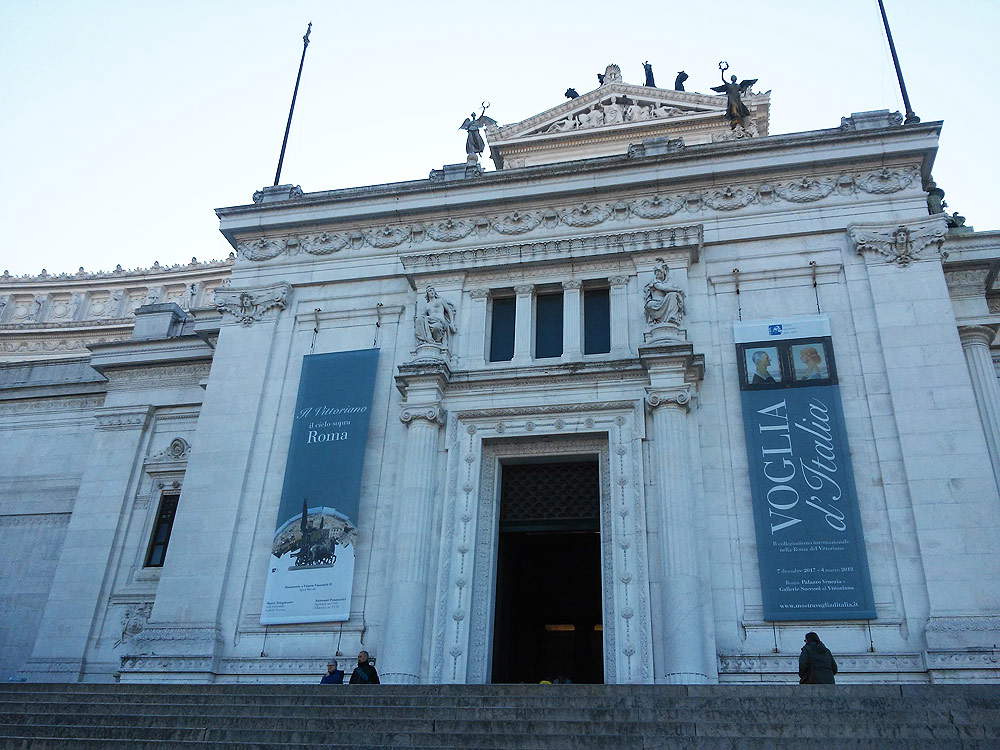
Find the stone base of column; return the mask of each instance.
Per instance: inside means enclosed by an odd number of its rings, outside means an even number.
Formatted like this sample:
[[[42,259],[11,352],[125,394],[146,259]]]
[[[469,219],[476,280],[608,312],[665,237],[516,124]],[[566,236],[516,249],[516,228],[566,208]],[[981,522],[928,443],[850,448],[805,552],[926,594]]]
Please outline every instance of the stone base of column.
[[[718,667],[716,662],[708,663],[705,639],[702,598],[712,595],[696,575],[667,576],[662,587],[662,640],[664,673],[656,675],[656,682],[668,684],[712,684],[718,682]]]

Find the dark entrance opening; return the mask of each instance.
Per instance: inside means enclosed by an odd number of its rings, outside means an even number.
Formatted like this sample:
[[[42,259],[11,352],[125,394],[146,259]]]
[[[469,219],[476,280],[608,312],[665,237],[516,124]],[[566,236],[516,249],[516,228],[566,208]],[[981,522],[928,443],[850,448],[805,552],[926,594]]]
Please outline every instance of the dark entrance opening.
[[[598,460],[589,457],[525,463],[504,463],[501,468],[500,521],[493,645],[492,676],[493,683],[537,683],[543,680],[603,684],[603,646],[599,509],[601,504]]]

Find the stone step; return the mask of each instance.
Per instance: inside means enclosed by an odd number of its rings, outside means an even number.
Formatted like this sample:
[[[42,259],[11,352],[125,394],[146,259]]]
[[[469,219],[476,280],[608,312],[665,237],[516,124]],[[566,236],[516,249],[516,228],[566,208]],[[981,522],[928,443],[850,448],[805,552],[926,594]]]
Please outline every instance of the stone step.
[[[463,722],[537,722],[541,716],[537,710],[520,708],[452,709],[429,709],[421,707],[368,707],[334,708],[304,705],[269,711],[258,705],[245,706],[141,705],[93,704],[72,707],[59,703],[33,704],[23,703],[18,712],[0,712],[0,722],[8,724],[87,724],[116,723],[114,717],[144,726],[168,721],[173,725],[212,722],[223,727],[264,721],[268,726],[291,725],[317,729],[341,724],[345,721],[376,721],[397,730],[425,730],[428,723]],[[784,708],[762,712],[741,712],[715,708],[702,710],[656,709],[652,710],[550,709],[542,714],[545,724],[555,726],[554,731],[564,731],[566,723],[653,724],[660,722],[738,723],[748,724],[786,720],[790,713]],[[889,723],[902,726],[948,723],[956,725],[1000,726],[1000,711],[957,711],[931,707],[901,711],[861,711],[848,713],[851,721]],[[809,718],[812,723],[836,728],[843,720],[841,713],[824,713]]]
[[[815,740],[802,739],[791,742],[779,742],[766,738],[705,738],[692,739],[673,738],[655,739],[644,739],[642,745],[632,745],[627,750],[774,750],[779,747],[794,750],[829,750],[833,746],[829,739]],[[54,738],[34,737],[6,737],[2,746],[6,750],[164,750],[164,744],[158,740]],[[902,740],[838,739],[835,746],[839,750],[996,750],[996,744],[991,741],[965,740],[944,745],[939,740]],[[290,743],[275,744],[186,741],[174,741],[169,744],[172,750],[317,750],[314,744]],[[324,749],[377,750],[398,750],[398,746],[344,743],[333,740],[322,743]],[[465,750],[461,746],[434,745],[435,750]],[[509,750],[509,746],[492,745],[493,750]],[[539,750],[555,750],[553,747]],[[625,750],[620,743],[619,750]]]
[[[354,705],[362,704],[443,705],[548,705],[606,707],[629,706],[700,706],[722,701],[727,705],[742,706],[750,709],[757,705],[772,705],[783,698],[764,691],[685,696],[662,695],[656,690],[628,692],[611,689],[604,694],[578,695],[561,687],[551,691],[536,690],[529,694],[456,693],[449,695],[412,691],[404,694],[397,691],[318,686],[290,694],[257,686],[253,691],[200,691],[197,686],[185,685],[167,693],[171,702],[251,703],[255,701],[278,705],[293,705],[305,698],[311,703]],[[157,703],[164,699],[163,692],[109,691],[94,692],[69,689],[57,689],[25,691],[0,688],[0,701],[53,698],[69,702],[107,701]],[[789,696],[798,699],[817,697],[832,706],[856,708],[871,704],[887,708],[918,705],[921,701],[912,697],[876,695],[867,696],[841,690],[839,686],[814,686],[827,688],[822,694],[805,691],[812,686],[801,686],[803,693]],[[1000,690],[979,685],[977,691],[943,690],[931,699],[936,705],[1000,708]]]

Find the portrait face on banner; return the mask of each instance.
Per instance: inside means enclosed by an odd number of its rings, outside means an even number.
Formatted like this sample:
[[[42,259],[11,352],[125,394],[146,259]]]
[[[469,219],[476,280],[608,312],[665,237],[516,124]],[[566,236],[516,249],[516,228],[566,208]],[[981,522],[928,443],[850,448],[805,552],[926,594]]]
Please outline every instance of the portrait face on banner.
[[[778,383],[782,381],[781,364],[777,347],[754,347],[745,349],[744,354],[746,359],[745,368],[747,383],[751,385],[758,385]]]
[[[822,341],[813,343],[791,345],[791,357],[795,381],[806,381],[825,380],[830,377],[827,355]]]

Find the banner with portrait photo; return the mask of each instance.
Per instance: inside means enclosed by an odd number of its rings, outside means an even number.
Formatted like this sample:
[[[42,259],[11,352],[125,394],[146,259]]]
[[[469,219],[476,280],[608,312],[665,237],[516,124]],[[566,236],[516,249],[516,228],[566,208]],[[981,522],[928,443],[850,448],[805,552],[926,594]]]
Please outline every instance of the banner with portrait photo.
[[[273,540],[260,623],[264,624],[342,621],[349,619],[362,473],[379,350],[373,349],[304,356],[280,501]]]
[[[737,322],[734,327],[765,621],[872,619],[876,616],[828,317],[818,315],[776,320]]]

